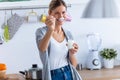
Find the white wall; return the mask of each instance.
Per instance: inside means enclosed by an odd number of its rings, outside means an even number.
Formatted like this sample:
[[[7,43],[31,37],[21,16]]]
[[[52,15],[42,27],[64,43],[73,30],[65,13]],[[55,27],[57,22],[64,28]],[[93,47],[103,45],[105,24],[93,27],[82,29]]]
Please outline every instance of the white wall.
[[[78,55],[77,56],[78,62],[82,63],[83,65],[84,66],[85,66],[85,62],[87,58],[88,50],[86,38],[86,34],[91,33],[99,33],[101,36],[102,40],[102,44],[101,48],[107,47],[111,47],[117,49],[119,54],[120,40],[119,32],[120,26],[119,28],[120,23],[120,19],[118,18],[108,18],[90,19],[80,18],[82,14],[83,10],[85,6],[86,5],[74,5],[71,10],[71,11],[70,11],[73,17],[73,22],[69,25],[72,26],[70,29],[73,33],[76,41],[78,42],[80,48],[79,49]],[[119,58],[118,56],[116,61],[118,61],[118,59],[120,60],[120,57],[118,53]],[[117,66],[119,64],[120,64],[120,61],[118,64],[118,62],[115,62]],[[74,9],[79,9],[81,10],[72,11],[72,10],[76,10]]]
[[[88,48],[86,42],[86,34],[93,32],[95,32],[100,33],[100,34],[102,38],[102,47],[100,48],[107,47],[112,47],[118,49],[119,52],[120,40],[120,35],[119,37],[120,31],[119,32],[120,26],[120,20],[119,18],[103,19],[84,19],[80,18],[84,9],[86,5],[80,4],[76,4],[78,5],[72,5],[72,6],[68,11],[72,16],[72,21],[71,23],[67,23],[65,24],[65,28],[67,28],[71,31],[74,36],[75,40],[79,45],[79,50],[76,56],[77,56],[77,58],[78,62],[82,63],[84,66],[85,68],[85,62],[87,58],[88,50]],[[38,50],[36,46],[35,37],[35,33],[36,29],[44,25],[45,24],[39,23],[33,23],[27,24],[29,23],[24,23],[19,29],[17,33],[15,35],[10,41],[6,43],[6,42],[2,45],[0,45],[0,62],[6,63],[7,67],[7,73],[18,73],[18,71],[27,69],[31,67],[31,64],[37,63],[40,66],[38,67],[42,67],[42,65],[39,56]],[[24,11],[13,11],[15,12],[22,16],[31,10],[26,10]],[[4,13],[5,12],[1,11],[0,19],[0,23],[1,25],[4,21]],[[36,10],[39,14],[43,13],[43,10]],[[10,18],[10,11],[8,11],[8,15]],[[116,58],[119,59],[120,59],[120,57]]]
[[[0,46],[0,63],[6,63],[7,67],[7,73],[17,73],[18,71],[27,69],[31,68],[32,64],[38,64],[42,69],[42,64],[40,60],[38,50],[36,44],[35,37],[35,33],[36,29],[42,26],[44,26],[44,24],[39,22],[35,23],[28,23],[25,21],[21,26],[17,32],[11,40],[7,42],[5,42],[1,45]],[[22,17],[26,17],[27,13],[31,12],[31,8],[29,11],[29,9],[27,10],[12,10],[13,14],[16,13]],[[0,15],[0,24],[2,25],[4,22],[4,11],[1,11],[0,13],[3,15]],[[42,9],[38,10],[33,10],[38,13],[39,17],[43,12],[44,14],[44,10]],[[7,13],[7,14],[8,19],[11,15],[11,11],[8,10]],[[45,10],[47,10],[46,8]],[[0,31],[2,31],[1,29]],[[46,13],[47,15],[47,12]]]

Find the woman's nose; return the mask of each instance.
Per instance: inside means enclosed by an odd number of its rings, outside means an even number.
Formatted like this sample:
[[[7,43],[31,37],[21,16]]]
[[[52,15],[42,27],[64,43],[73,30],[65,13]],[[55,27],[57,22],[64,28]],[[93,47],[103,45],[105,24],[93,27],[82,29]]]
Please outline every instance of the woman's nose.
[[[59,16],[59,17],[63,17],[63,16],[62,12]]]

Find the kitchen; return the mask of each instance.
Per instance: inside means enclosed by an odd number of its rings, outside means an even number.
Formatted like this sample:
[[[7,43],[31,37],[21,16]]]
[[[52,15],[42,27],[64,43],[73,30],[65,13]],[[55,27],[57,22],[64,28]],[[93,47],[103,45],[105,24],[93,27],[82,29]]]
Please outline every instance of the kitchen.
[[[101,49],[105,47],[111,47],[117,49],[119,54],[120,40],[119,33],[119,28],[120,22],[119,17],[115,18],[93,18],[95,19],[87,18],[81,18],[89,0],[83,0],[79,1],[71,0],[72,1],[67,1],[71,3],[71,7],[67,8],[69,13],[72,17],[72,21],[68,23],[64,24],[67,26],[64,28],[67,28],[72,32],[76,42],[79,44],[79,50],[76,56],[78,61],[78,62],[82,64],[83,68],[86,68],[86,61],[88,53],[88,47],[86,41],[86,35],[89,33],[99,33],[101,36],[102,40]],[[26,22],[22,24],[17,32],[11,40],[7,42],[5,42],[1,45],[0,46],[0,63],[5,63],[7,66],[7,74],[17,73],[20,71],[25,70],[31,68],[32,64],[38,64],[39,68],[42,68],[42,64],[39,57],[39,53],[36,44],[35,37],[35,33],[36,29],[42,26],[44,26],[44,24],[39,22],[32,23],[28,23]],[[31,12],[31,9],[27,9],[23,10],[12,10],[12,13],[16,13],[21,16],[26,16],[27,14],[27,13]],[[41,13],[43,13],[47,14],[47,9],[42,8],[40,9],[33,9],[33,11],[37,12],[37,13],[40,17]],[[5,11],[1,10],[0,13],[1,13],[0,18],[0,25],[2,26],[4,22]],[[118,55],[115,61],[115,65],[120,65],[120,60],[119,58],[120,56]],[[11,10],[6,10],[8,19],[11,15]],[[39,3],[41,4],[48,5],[47,3],[50,1],[44,1]],[[115,0],[118,4],[120,3],[119,0]],[[118,12],[120,10],[118,7]],[[24,2],[23,5],[26,5]],[[75,9],[79,9],[79,11],[77,10]],[[2,28],[1,30],[0,32],[2,32]],[[37,3],[39,2],[34,2]],[[117,6],[120,7],[119,5]],[[1,5],[0,7],[2,7]]]

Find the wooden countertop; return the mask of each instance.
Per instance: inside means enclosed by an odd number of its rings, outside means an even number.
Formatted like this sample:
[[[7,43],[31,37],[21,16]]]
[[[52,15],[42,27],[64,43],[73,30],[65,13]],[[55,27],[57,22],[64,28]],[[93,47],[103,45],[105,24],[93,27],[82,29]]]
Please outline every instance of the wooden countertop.
[[[78,71],[80,74],[83,80],[120,80],[120,66],[117,66],[112,69],[103,69],[105,68],[98,70],[89,70],[85,69]],[[7,74],[7,79],[4,80],[25,80],[24,76],[21,74]]]
[[[25,77],[21,74],[7,74],[7,76],[8,80],[25,80]]]
[[[0,80],[25,80],[25,77],[21,74],[18,73],[14,74],[7,74],[4,78],[0,78]]]
[[[93,70],[86,70],[86,69],[78,71],[83,79],[84,80],[120,80],[120,66],[117,66],[112,69],[107,69]]]

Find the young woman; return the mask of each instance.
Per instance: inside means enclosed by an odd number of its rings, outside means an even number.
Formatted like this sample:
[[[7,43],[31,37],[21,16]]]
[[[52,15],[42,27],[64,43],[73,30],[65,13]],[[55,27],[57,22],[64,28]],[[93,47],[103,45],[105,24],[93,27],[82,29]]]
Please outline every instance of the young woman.
[[[81,78],[77,71],[76,72],[75,68],[77,64],[77,63],[76,59],[74,55],[78,50],[78,46],[75,42],[73,45],[73,47],[72,49],[68,49],[66,45],[66,44],[69,39],[72,40],[73,40],[73,38],[70,32],[64,29],[62,26],[64,23],[66,19],[67,14],[66,16],[67,7],[64,1],[62,0],[52,0],[49,6],[49,14],[45,22],[46,26],[38,29],[36,33],[36,38],[37,44],[40,54],[41,60],[43,64],[43,73],[42,80],[81,80]]]

